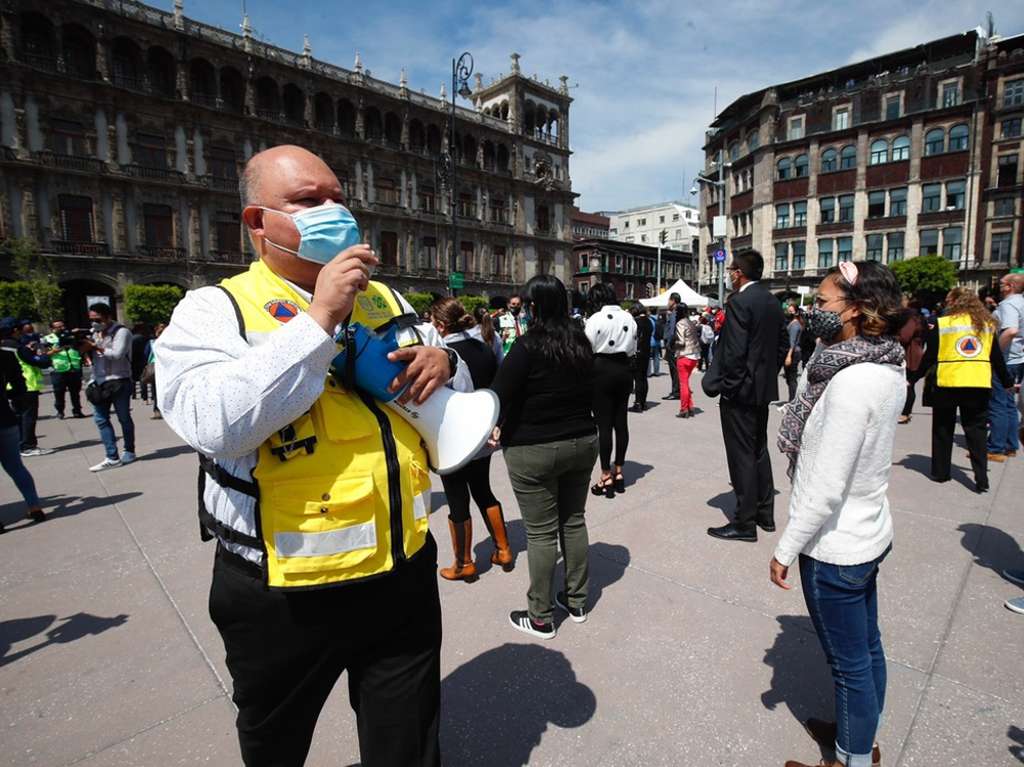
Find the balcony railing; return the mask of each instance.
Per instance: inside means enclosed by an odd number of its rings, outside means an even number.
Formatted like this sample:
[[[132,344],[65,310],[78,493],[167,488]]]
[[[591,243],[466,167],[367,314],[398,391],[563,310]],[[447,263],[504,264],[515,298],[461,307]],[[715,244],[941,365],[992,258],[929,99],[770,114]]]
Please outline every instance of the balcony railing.
[[[143,93],[148,93],[150,89],[148,81],[144,76],[119,73],[115,72],[112,77],[112,82],[114,86]]]
[[[36,153],[36,157],[41,163],[50,167],[94,173],[103,173],[105,166],[99,159],[58,153],[50,151],[41,151]]]
[[[137,255],[140,257],[154,260],[167,261],[184,261],[185,255],[185,249],[181,248],[166,246],[140,245],[137,249]]]
[[[17,155],[13,148],[7,147],[0,147],[0,159],[12,162],[18,160]]]
[[[193,91],[190,95],[190,100],[195,104],[212,109],[216,109],[219,108],[218,100],[216,95],[207,93]]]
[[[163,181],[180,182],[184,182],[184,175],[178,171],[166,168],[153,167],[134,164],[124,166],[124,172],[133,177]]]
[[[55,53],[20,51],[18,59],[32,68],[53,72],[58,71],[58,60]]]
[[[457,209],[459,217],[466,218],[477,218],[477,209],[475,204],[459,202]]]
[[[238,192],[239,186],[239,182],[238,178],[219,176],[209,174],[202,177],[203,183],[210,188],[221,191]]]
[[[106,243],[62,240],[53,240],[51,244],[54,252],[63,255],[100,256],[109,256],[109,247]]]
[[[240,264],[246,263],[247,255],[239,251],[221,250],[210,251],[210,260],[221,263]]]
[[[255,111],[257,117],[267,120],[277,122],[283,122],[283,115],[280,110],[272,109],[257,108]]]

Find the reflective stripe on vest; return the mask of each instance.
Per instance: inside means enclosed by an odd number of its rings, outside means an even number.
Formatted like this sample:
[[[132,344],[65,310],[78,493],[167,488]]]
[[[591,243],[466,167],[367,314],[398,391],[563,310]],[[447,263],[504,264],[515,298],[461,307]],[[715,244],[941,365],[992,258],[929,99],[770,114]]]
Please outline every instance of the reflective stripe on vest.
[[[427,457],[418,434],[395,413],[344,388],[329,375],[322,394],[307,413],[269,437],[260,447],[253,477],[257,498],[255,523],[264,553],[267,584],[272,588],[314,588],[362,579],[391,571],[398,561],[414,555],[427,541],[430,482]],[[237,305],[240,324],[250,345],[266,343],[271,334],[309,308],[305,299],[258,260],[243,274],[227,279],[221,285]],[[395,298],[387,312],[401,312],[401,306]],[[225,519],[216,522],[223,531]]]
[[[990,388],[992,375],[990,358],[994,336],[991,325],[980,333],[974,326],[967,314],[939,317],[938,323],[939,341],[937,375],[937,386],[944,388]]]

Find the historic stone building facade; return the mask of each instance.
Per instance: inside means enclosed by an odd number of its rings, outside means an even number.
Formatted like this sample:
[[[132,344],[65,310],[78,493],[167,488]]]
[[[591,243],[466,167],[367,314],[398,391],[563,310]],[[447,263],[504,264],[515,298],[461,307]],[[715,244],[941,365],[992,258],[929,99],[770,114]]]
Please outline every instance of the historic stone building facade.
[[[486,85],[478,75],[472,84],[471,108],[457,107],[454,146],[449,146],[450,97],[442,86],[439,99],[409,89],[404,70],[397,85],[373,77],[357,58],[351,71],[314,59],[308,40],[299,54],[255,40],[246,17],[239,36],[185,17],[181,0],[170,14],[130,0],[55,0],[43,4],[20,0],[0,0],[0,239],[25,236],[36,241],[57,266],[70,312],[79,313],[86,296],[118,297],[127,283],[170,283],[193,288],[242,269],[252,256],[241,227],[237,180],[244,163],[255,151],[290,142],[314,150],[335,170],[367,238],[383,259],[379,274],[401,290],[444,291],[453,250],[468,293],[503,294],[541,270],[570,281],[573,273],[568,115],[571,101],[565,76],[556,86],[522,75],[516,53],[509,72]],[[458,243],[452,243],[448,191],[443,188],[438,159],[447,150],[457,164]],[[0,264],[0,279],[13,277],[9,264]]]
[[[719,113],[707,134],[705,176],[718,179],[720,157],[724,164],[724,206],[727,223],[726,251],[756,248],[765,257],[767,278],[775,289],[816,284],[822,274],[839,260],[874,259],[887,263],[936,252],[958,263],[961,282],[987,287],[1010,267],[1024,266],[1024,239],[1021,226],[1024,195],[1021,125],[1024,114],[1024,36],[988,38],[972,31],[742,96]],[[705,289],[717,284],[713,253],[719,246],[709,230],[721,203],[715,184],[702,184],[701,283]]]
[[[571,287],[585,295],[592,286],[602,282],[612,284],[620,301],[654,297],[681,278],[692,285],[696,271],[694,254],[690,251],[676,250],[669,247],[662,248],[660,256],[661,264],[660,290],[658,282],[658,248],[650,246],[598,237],[582,237],[572,246],[576,263]]]

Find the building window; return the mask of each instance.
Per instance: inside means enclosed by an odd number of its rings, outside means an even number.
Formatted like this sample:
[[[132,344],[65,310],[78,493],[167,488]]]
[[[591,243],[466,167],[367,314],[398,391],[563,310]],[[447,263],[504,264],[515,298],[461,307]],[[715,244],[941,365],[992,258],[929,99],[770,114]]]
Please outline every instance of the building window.
[[[759,147],[759,134],[756,129],[747,135],[747,139],[748,151],[753,151]]]
[[[436,212],[437,207],[435,190],[433,186],[423,185],[417,188],[418,205],[420,210],[427,213],[432,213]]]
[[[144,204],[143,211],[145,238],[145,244],[150,247],[163,248],[173,247],[173,217],[171,207],[166,205]]]
[[[885,120],[891,120],[898,119],[901,115],[901,96],[898,94],[893,94],[885,96]]]
[[[832,130],[845,130],[849,128],[850,109],[847,105],[842,107],[838,107],[833,110],[833,119]]]
[[[941,210],[941,184],[927,184],[922,186],[922,212],[935,212]]]
[[[215,233],[217,241],[217,251],[226,254],[241,254],[241,235],[239,213],[232,211],[217,211],[215,225]]]
[[[835,221],[836,209],[836,201],[834,197],[824,197],[819,199],[819,203],[821,214],[821,223],[831,223]]]
[[[823,151],[821,157],[821,173],[827,173],[837,170],[838,154],[834,148],[830,148]]]
[[[1004,107],[1011,107],[1024,105],[1024,78],[1006,81],[1004,85],[1003,104]]]
[[[1016,138],[1021,136],[1022,118],[1013,118],[1011,119],[1005,119],[1001,121],[1001,138]]]
[[[853,241],[852,237],[842,237],[837,239],[837,255],[838,261],[852,261]]]
[[[964,151],[968,149],[969,130],[967,124],[958,124],[951,128],[949,134],[949,151]]]
[[[504,199],[492,196],[489,200],[489,207],[490,219],[493,223],[504,224],[508,224],[508,207]],[[593,235],[591,230],[591,237]]]
[[[135,163],[145,168],[158,169],[167,169],[167,154],[164,140],[161,136],[140,133],[136,135],[133,151]]]
[[[882,261],[883,249],[883,234],[869,234],[866,238],[866,260]]]
[[[792,242],[792,266],[793,270],[803,270],[806,265],[806,245],[805,241],[801,240]]]
[[[899,136],[893,141],[892,150],[892,161],[910,160],[910,138],[907,136]]]
[[[854,221],[854,195],[843,195],[839,197],[839,221],[846,223]]]
[[[675,231],[675,235],[674,239],[678,241],[683,239],[683,234],[682,229],[676,229]]]
[[[616,254],[614,259],[614,263],[615,271],[621,273],[623,269],[623,264],[624,262],[622,254]]]
[[[375,202],[382,204],[396,206],[400,204],[400,190],[393,179],[385,178],[382,177],[375,180]],[[463,194],[459,196],[459,215],[468,215],[463,210],[463,199],[471,199],[470,195]]]
[[[919,256],[934,255],[938,255],[938,251],[939,229],[926,229],[920,231]]]
[[[1003,155],[998,157],[998,164],[997,187],[1014,186],[1017,182],[1018,159],[1016,154],[1011,155]]]
[[[775,206],[776,214],[775,228],[787,228],[789,225],[789,215],[790,207],[788,203],[786,204],[778,204]]]
[[[51,122],[53,151],[58,154],[62,154],[74,156],[84,156],[88,154],[86,137],[84,129],[81,123],[67,120],[53,119]]]
[[[946,187],[946,210],[963,210],[965,206],[965,181],[959,180],[947,182]]]
[[[869,165],[876,165],[888,162],[889,152],[889,146],[886,140],[881,139],[873,142],[870,146],[870,156]]]
[[[953,261],[959,261],[961,256],[962,236],[962,227],[947,227],[943,232],[943,254],[946,259]]]
[[[739,159],[740,149],[739,144],[736,140],[729,145],[728,151],[729,159],[734,162]]]
[[[663,224],[664,222],[665,224],[665,217],[664,215],[660,215],[659,218],[659,223]]]
[[[87,243],[93,242],[92,201],[91,197],[71,195],[60,195],[58,199],[62,239],[69,242]]]
[[[941,104],[942,108],[946,108],[955,106],[961,103],[960,84],[958,80],[942,83],[941,88]]]
[[[793,226],[806,226],[807,201],[799,201],[794,203],[793,204]]]
[[[647,222],[646,223],[646,218],[639,218],[637,224],[639,226],[645,226]]]
[[[227,147],[218,147],[214,146],[208,150],[207,163],[209,172],[212,177],[232,181],[237,181],[237,165],[235,151]]]
[[[940,128],[936,128],[927,132],[925,136],[924,155],[929,156],[939,154],[945,151],[945,134],[944,130]]]
[[[778,180],[786,180],[790,178],[792,173],[792,167],[791,160],[786,157],[779,159],[777,163],[777,176]]]
[[[419,265],[421,269],[433,269],[437,268],[438,259],[437,258],[437,240],[433,237],[422,237],[419,258]]]
[[[832,238],[818,239],[818,268],[831,268],[833,259],[833,246],[834,242]]]
[[[794,175],[796,178],[807,177],[809,174],[809,162],[808,155],[802,154],[796,157],[794,161]]]
[[[775,264],[774,268],[775,272],[784,272],[788,270],[788,243],[775,243]]]
[[[509,274],[509,265],[506,248],[505,246],[495,246],[493,249],[494,274],[500,277],[507,277]]]
[[[994,205],[994,216],[1011,216],[1015,214],[1014,198],[1010,197],[1006,197],[996,199]]]
[[[623,223],[623,227],[624,229],[628,229],[629,227],[629,222],[630,221],[626,220]]]
[[[804,135],[804,120],[803,116],[798,116],[789,118],[788,126],[787,139],[790,140],[801,139]]]
[[[890,206],[889,213],[890,216],[906,216],[907,212],[907,188],[903,187],[890,190],[889,197]]]
[[[647,242],[647,235],[645,234],[641,234],[641,242],[643,243]]]
[[[1012,232],[1003,232],[999,233],[993,233],[991,236],[990,261],[993,263],[1009,263],[1012,236]],[[1020,82],[1024,83],[1024,79]]]
[[[868,195],[868,218],[879,218],[885,216],[885,201],[886,193],[883,191],[871,191]]]
[[[904,241],[905,237],[904,232],[895,232],[887,234],[887,262],[902,261],[904,256]]]
[[[847,145],[842,148],[840,152],[840,169],[843,170],[856,168],[857,163],[856,148],[854,145]]]

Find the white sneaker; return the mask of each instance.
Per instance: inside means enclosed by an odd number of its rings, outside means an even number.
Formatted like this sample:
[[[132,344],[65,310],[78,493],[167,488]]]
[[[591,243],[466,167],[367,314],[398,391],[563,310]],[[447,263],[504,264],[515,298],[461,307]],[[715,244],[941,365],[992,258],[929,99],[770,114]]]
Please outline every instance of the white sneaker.
[[[88,469],[92,472],[98,472],[117,467],[122,463],[120,459],[115,459],[105,458],[102,462],[93,466]]]
[[[130,451],[124,451],[121,453],[120,464],[125,465],[131,463],[137,460],[137,457],[135,453]]]
[[[31,457],[49,455],[56,451],[52,449],[46,448],[35,447],[19,451],[22,457]]]

